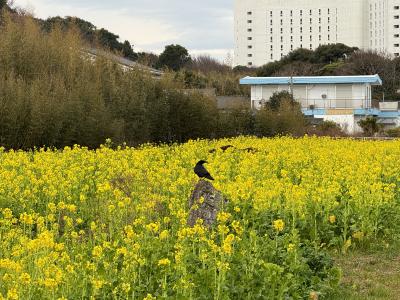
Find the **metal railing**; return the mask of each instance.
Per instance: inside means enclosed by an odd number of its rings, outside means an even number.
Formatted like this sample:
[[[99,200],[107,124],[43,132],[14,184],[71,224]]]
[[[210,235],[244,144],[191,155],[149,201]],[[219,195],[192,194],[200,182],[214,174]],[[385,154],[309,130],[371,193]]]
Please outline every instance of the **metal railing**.
[[[364,109],[371,108],[371,101],[364,99],[297,99],[303,109]]]

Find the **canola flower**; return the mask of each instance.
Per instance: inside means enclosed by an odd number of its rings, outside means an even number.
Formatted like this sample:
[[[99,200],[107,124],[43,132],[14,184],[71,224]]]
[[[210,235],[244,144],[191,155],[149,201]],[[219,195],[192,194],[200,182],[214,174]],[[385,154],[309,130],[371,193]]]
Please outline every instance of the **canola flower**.
[[[276,231],[278,232],[282,232],[284,230],[285,226],[285,224],[283,220],[282,219],[278,219],[273,222],[273,226]]]
[[[267,299],[301,298],[308,294],[314,300],[334,283],[335,270],[327,263],[324,275],[313,273],[302,257],[305,252],[299,245],[313,245],[312,250],[335,247],[343,251],[393,233],[400,233],[400,229],[393,216],[400,213],[400,141],[373,141],[365,142],[308,137],[296,139],[282,137],[273,139],[239,138],[214,141],[191,141],[183,145],[128,147],[112,149],[105,146],[93,151],[76,146],[59,151],[44,149],[29,152],[0,150],[0,299],[76,299],[80,298],[119,299],[193,299],[209,295],[210,299],[231,299],[254,298],[263,293]],[[205,157],[209,163],[208,168],[215,178],[214,184],[229,200],[218,215],[216,226],[208,230],[200,221],[192,228],[187,226],[188,211],[187,202],[198,179],[192,170],[195,163]],[[320,282],[313,279],[313,286],[307,286],[304,274],[311,278],[321,275]],[[224,152],[219,147],[228,144],[235,146]],[[256,151],[244,151],[250,147]]]

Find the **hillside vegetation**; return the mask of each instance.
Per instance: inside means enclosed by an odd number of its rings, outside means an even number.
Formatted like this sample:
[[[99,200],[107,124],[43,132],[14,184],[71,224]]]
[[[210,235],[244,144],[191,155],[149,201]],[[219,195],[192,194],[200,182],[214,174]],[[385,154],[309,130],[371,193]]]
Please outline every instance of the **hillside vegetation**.
[[[85,46],[77,32],[73,30],[66,31],[57,26],[47,34],[43,34],[38,24],[31,17],[18,17],[6,14],[0,32],[0,145],[12,148],[29,148],[42,145],[61,147],[77,143],[95,148],[108,137],[119,143],[139,144],[144,142],[183,141],[190,138],[207,137],[216,130],[218,113],[214,101],[198,94],[186,95],[182,92],[182,86],[167,76],[160,80],[154,80],[147,74],[138,70],[124,71],[113,62],[101,57],[93,61],[83,50]]]

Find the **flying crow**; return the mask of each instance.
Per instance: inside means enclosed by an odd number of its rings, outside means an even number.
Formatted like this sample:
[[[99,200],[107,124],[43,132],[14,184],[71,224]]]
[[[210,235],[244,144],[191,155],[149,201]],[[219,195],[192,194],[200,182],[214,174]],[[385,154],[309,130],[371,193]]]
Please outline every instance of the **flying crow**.
[[[197,175],[201,178],[206,178],[210,180],[214,180],[214,179],[206,169],[203,165],[204,163],[208,163],[206,162],[208,161],[200,160],[196,165],[194,169],[195,174]]]

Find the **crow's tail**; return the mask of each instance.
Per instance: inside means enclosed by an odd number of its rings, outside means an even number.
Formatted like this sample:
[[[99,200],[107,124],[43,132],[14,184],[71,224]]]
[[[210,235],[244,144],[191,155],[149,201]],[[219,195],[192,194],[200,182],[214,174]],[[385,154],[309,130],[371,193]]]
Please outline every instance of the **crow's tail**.
[[[205,178],[209,179],[210,180],[214,180],[214,179],[209,173],[207,174],[206,174]]]

